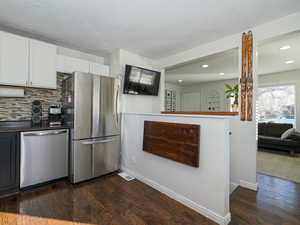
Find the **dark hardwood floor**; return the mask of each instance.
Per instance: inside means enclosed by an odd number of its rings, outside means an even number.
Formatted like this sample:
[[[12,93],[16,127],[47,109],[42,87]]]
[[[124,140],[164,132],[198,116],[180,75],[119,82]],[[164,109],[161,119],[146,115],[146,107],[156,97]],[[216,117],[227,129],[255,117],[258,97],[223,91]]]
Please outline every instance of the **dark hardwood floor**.
[[[113,225],[172,225],[179,224],[196,225],[200,224],[207,225],[216,225],[214,223],[190,209],[175,201],[146,185],[136,180],[128,182],[116,175],[109,175],[96,180],[79,184],[74,186],[63,181],[51,186],[37,190],[25,193],[16,197],[0,200],[0,212],[7,212],[23,214],[34,216],[86,223],[90,224]]]
[[[231,196],[231,213],[232,219],[230,225],[300,225],[300,184],[274,177],[258,174],[257,179],[259,186],[258,192],[253,191],[239,187]]]
[[[136,180],[127,182],[116,175],[109,175],[99,179],[74,186],[64,181],[35,190],[26,192],[13,197],[0,199],[0,212],[4,212],[70,221],[80,222],[89,224],[118,225],[209,225],[215,225],[215,223],[177,202],[146,185]],[[232,221],[229,225],[260,225],[264,224],[269,225],[293,225],[300,224],[300,184],[296,184],[291,182],[276,178],[262,175],[258,175],[258,181],[260,187],[258,192],[251,191],[243,188],[239,188],[231,195],[231,205]]]

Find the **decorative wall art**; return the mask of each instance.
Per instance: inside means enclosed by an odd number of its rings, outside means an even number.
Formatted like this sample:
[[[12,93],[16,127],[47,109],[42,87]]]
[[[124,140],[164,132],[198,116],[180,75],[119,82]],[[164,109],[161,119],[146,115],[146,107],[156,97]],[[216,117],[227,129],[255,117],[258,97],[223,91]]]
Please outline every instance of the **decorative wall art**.
[[[253,35],[251,31],[247,32],[249,33],[243,33],[242,40],[242,61],[241,76],[240,80],[241,90],[241,120],[243,121],[247,120],[248,121],[252,121],[253,117]]]

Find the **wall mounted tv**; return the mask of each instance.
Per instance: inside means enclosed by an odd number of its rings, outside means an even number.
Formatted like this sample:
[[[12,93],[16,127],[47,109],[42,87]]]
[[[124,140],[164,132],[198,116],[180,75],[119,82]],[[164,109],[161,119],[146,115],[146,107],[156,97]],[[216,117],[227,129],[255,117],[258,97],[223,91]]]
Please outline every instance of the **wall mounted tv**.
[[[130,65],[126,65],[125,72],[125,76],[123,93],[125,94],[140,95],[149,95],[158,96],[160,77],[161,73],[156,71],[146,69]]]

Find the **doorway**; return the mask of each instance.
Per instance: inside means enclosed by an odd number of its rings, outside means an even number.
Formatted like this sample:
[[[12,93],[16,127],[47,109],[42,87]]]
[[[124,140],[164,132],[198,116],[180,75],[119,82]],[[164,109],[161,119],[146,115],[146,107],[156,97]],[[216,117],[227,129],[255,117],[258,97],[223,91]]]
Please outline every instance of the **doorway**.
[[[300,183],[300,109],[300,100],[297,96],[300,90],[300,57],[299,53],[300,47],[300,32],[296,32],[265,41],[258,46],[258,83],[256,103],[256,117],[258,130],[257,142],[258,140],[257,153],[257,173],[273,176]]]

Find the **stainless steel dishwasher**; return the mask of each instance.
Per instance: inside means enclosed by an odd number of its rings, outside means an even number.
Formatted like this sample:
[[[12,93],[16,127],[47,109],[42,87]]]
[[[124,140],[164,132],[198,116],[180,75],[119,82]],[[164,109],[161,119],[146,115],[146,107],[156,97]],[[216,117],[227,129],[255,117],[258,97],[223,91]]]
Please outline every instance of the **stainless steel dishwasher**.
[[[23,188],[34,185],[43,183],[68,176],[68,144],[69,140],[68,129],[62,129],[58,130],[49,130],[29,132],[21,132],[21,151],[20,180],[20,187]]]

